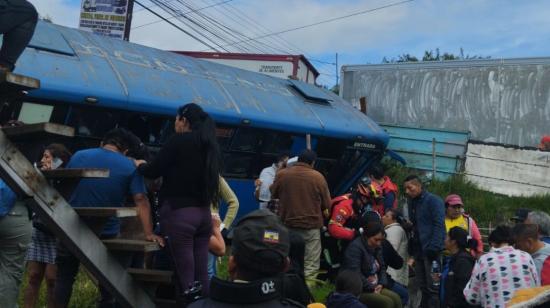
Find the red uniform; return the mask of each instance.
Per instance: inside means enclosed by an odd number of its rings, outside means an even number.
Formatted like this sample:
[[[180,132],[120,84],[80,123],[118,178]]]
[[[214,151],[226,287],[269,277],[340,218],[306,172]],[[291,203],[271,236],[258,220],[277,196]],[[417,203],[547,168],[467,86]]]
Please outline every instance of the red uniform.
[[[331,211],[331,216],[328,225],[328,229],[329,233],[333,238],[338,239],[346,240],[350,241],[354,239],[356,233],[354,229],[349,228],[345,226],[350,218],[357,218],[353,209],[353,201],[350,195],[348,194],[334,198],[331,202],[333,205]]]

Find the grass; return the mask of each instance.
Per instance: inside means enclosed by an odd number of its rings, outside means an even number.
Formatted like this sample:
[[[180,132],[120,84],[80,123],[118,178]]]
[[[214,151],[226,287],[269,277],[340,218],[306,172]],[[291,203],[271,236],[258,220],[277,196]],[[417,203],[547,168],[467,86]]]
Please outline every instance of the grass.
[[[427,190],[444,198],[449,194],[457,194],[461,196],[465,207],[465,211],[473,217],[479,226],[486,227],[490,225],[495,226],[499,224],[507,223],[514,214],[515,209],[520,208],[527,208],[544,211],[548,211],[550,204],[550,195],[546,195],[529,197],[510,197],[489,192],[482,190],[461,175],[456,175],[444,181],[433,180],[426,185]],[[408,174],[419,174],[406,168],[393,164],[386,164],[388,174],[396,184],[400,185],[400,204],[404,204],[405,200],[403,195],[402,186],[403,181]]]
[[[499,224],[508,222],[509,218],[513,216],[515,209],[523,207],[545,211],[550,207],[550,195],[530,197],[509,197],[488,192],[480,189],[474,184],[469,182],[462,176],[458,175],[443,181],[434,180],[426,184],[426,189],[442,197],[452,193],[458,194],[462,197],[466,210],[477,222],[479,226],[488,227],[491,223],[493,227]],[[78,275],[73,289],[73,293],[69,307],[95,307],[95,302],[98,295],[97,287],[82,269]],[[414,174],[416,172],[398,165],[387,164],[386,169],[388,174],[396,184],[402,186],[403,181],[408,174]],[[327,296],[335,287],[331,284],[323,282],[313,289],[312,293],[317,302],[324,302]],[[228,279],[227,266],[227,257],[223,257],[221,262],[218,266],[218,276],[224,279]],[[46,307],[45,296],[45,286],[43,285],[40,292],[38,307]],[[23,305],[23,291],[27,284],[26,277],[21,288],[19,304]],[[400,204],[404,204],[404,200],[402,190]]]
[[[92,308],[96,307],[96,299],[98,298],[99,292],[95,284],[84,270],[81,269],[78,274],[74,283],[72,296],[68,306],[71,308]],[[39,298],[36,307],[42,308],[47,306],[46,299],[46,287],[44,281],[41,286]],[[24,291],[28,283],[27,275],[26,274],[20,288],[19,299],[19,306],[23,308],[23,301]]]

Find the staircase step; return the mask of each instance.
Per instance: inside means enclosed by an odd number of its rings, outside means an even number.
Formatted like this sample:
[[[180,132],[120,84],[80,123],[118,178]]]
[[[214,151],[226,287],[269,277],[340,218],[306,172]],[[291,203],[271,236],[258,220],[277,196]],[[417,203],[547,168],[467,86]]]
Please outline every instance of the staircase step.
[[[133,217],[137,216],[137,212],[135,207],[75,207],[73,208],[79,216],[84,217],[111,217],[113,216],[121,218],[126,217]]]
[[[129,251],[150,252],[160,250],[160,246],[156,242],[152,242],[143,240],[121,239],[116,238],[118,239],[114,239],[102,240],[102,241],[107,248],[111,250]]]
[[[177,304],[176,300],[171,299],[159,298],[155,298],[154,301],[155,305],[156,303],[157,308],[166,308],[171,307],[169,308],[176,307],[177,307]]]
[[[61,168],[63,169],[46,170],[42,171],[45,177],[51,179],[58,179],[67,178],[71,179],[90,178],[108,178],[110,173],[109,169],[93,168]]]
[[[14,92],[30,90],[36,89],[40,88],[40,80],[30,77],[9,72],[0,69],[0,92]]]
[[[144,282],[150,282],[167,284],[171,284],[173,280],[173,271],[158,270],[146,269],[132,268],[128,268],[127,270],[129,274],[130,274],[137,280]]]
[[[3,130],[8,137],[11,141],[15,141],[33,139],[39,138],[43,139],[49,136],[53,136],[74,137],[75,131],[73,127],[52,123],[38,123],[36,124],[28,124],[20,126],[14,127],[4,127]]]

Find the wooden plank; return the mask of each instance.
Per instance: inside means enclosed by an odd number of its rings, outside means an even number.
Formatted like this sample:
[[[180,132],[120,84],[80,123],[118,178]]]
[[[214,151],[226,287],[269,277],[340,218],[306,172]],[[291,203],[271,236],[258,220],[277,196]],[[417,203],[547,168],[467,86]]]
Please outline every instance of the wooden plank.
[[[149,282],[167,284],[171,284],[173,280],[174,273],[172,271],[158,270],[147,269],[131,268],[126,269],[131,276],[135,279],[139,281],[145,282]]]
[[[156,242],[152,242],[143,240],[123,239],[118,238],[114,239],[102,240],[102,241],[106,247],[110,250],[130,251],[145,252],[150,252],[160,250],[160,246]]]
[[[9,72],[0,69],[0,90],[8,92],[24,91],[36,89],[40,89],[40,80],[30,77]]]
[[[168,308],[177,307],[177,304],[176,300],[161,298],[156,298],[155,297],[154,302],[157,306],[157,308]]]
[[[29,139],[34,138],[44,138],[48,136],[74,137],[75,131],[73,127],[71,127],[54,123],[37,123],[35,124],[29,124],[16,127],[4,127],[3,130],[8,137],[11,141],[16,141]]]
[[[126,217],[133,217],[137,216],[137,212],[135,207],[75,207],[73,208],[79,216],[84,217],[111,217],[113,216],[121,218]]]
[[[109,169],[91,168],[61,168],[63,169],[46,170],[42,171],[42,172],[46,178],[53,179],[70,178],[74,179],[85,178],[108,178],[110,173]]]

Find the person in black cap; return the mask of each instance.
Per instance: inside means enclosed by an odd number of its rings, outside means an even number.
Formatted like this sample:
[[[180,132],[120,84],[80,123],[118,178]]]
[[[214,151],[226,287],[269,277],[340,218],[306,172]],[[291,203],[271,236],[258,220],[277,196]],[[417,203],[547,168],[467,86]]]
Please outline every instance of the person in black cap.
[[[530,212],[532,212],[532,210],[531,209],[523,208],[518,208],[517,210],[516,208],[515,214],[510,220],[513,222],[517,224],[520,223],[524,223],[527,219]]]
[[[284,298],[281,278],[283,273],[289,268],[289,261],[288,257],[290,246],[289,232],[276,215],[265,209],[259,209],[242,218],[233,230],[232,245],[232,254],[229,259],[228,266],[230,281],[222,280],[216,277],[212,278],[210,286],[210,297],[196,301],[187,307],[193,308],[222,307],[260,307],[264,308],[279,307],[305,307],[300,304]]]

